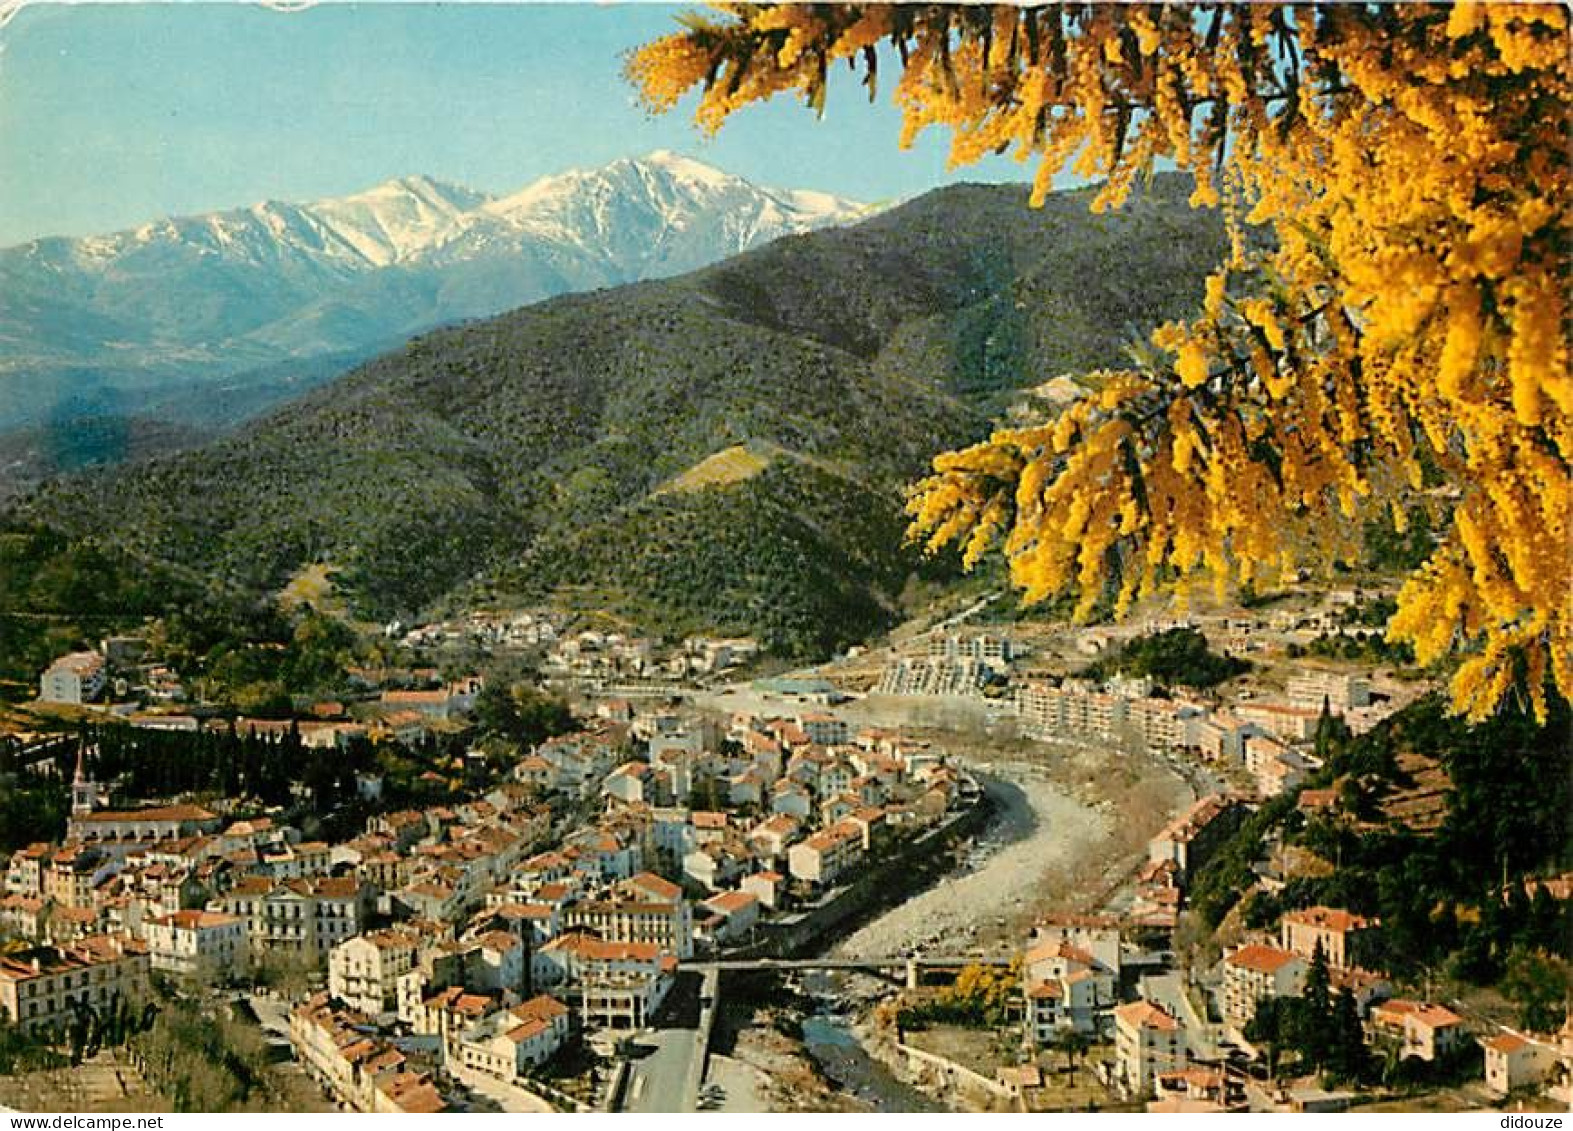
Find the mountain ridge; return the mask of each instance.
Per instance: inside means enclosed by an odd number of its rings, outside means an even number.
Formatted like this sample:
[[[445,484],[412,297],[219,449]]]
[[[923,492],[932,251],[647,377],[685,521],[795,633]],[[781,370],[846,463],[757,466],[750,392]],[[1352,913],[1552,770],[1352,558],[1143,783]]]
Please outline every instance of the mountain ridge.
[[[85,415],[131,416],[166,390],[333,355],[363,359],[410,335],[444,323],[486,316],[558,294],[683,273],[776,237],[856,218],[867,206],[807,190],[771,189],[665,151],[547,177],[503,198],[420,174],[398,177],[347,196],[300,203],[265,201],[236,209],[156,220],[123,231],[79,238],[47,237],[0,250],[0,432],[23,426],[60,428]]]
[[[93,532],[263,594],[309,561],[338,565],[346,594],[366,616],[403,618],[448,604],[598,599],[658,631],[750,631],[787,654],[822,654],[891,624],[904,586],[922,564],[902,543],[901,492],[938,451],[979,439],[1004,403],[1052,374],[1123,364],[1125,343],[1156,322],[1192,313],[1225,242],[1217,215],[1188,209],[1188,185],[1164,177],[1115,217],[1090,216],[1087,192],[1056,194],[1041,211],[1027,208],[1025,186],[958,186],[938,191],[853,226],[793,235],[684,276],[551,299],[489,319],[432,331],[275,410],[238,434],[198,450],[48,484],[21,511],[74,533]],[[675,493],[661,487],[736,445],[786,454],[751,475]]]

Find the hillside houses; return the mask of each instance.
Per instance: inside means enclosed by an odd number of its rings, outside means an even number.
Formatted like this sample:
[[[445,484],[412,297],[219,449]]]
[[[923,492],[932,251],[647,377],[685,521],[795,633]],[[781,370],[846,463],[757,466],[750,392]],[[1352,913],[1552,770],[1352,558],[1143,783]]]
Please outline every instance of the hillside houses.
[[[105,657],[97,651],[80,651],[59,656],[41,676],[39,698],[42,702],[79,705],[93,702],[102,695],[107,681],[107,668]]]
[[[1146,1000],[1139,1000],[1116,1007],[1113,1011],[1115,1026],[1115,1056],[1114,1079],[1128,1095],[1141,1096],[1153,1091],[1158,1076],[1182,1070],[1190,1065],[1190,1045],[1186,1031],[1178,1019],[1161,1006]]]
[[[1251,944],[1239,948],[1226,956],[1223,963],[1222,1014],[1227,1021],[1242,1029],[1255,1017],[1259,1003],[1264,1000],[1297,996],[1303,990],[1308,962],[1292,952],[1263,945]]]
[[[368,1035],[368,1018],[336,1004],[325,994],[306,999],[291,1012],[289,1020],[291,1043],[307,1072],[345,1106],[360,1112],[430,1114],[448,1110],[449,1105],[429,1074],[412,1070],[407,1057],[389,1041]]]
[[[1092,953],[1064,939],[1041,942],[1026,952],[1023,963],[1027,1034],[1030,1042],[1041,1047],[1051,1044],[1059,1032],[1067,1029],[1084,1034],[1096,1034],[1106,1027],[1108,1010],[1117,1003],[1119,960],[1111,966]]]
[[[1201,798],[1149,840],[1148,858],[1151,863],[1173,862],[1182,885],[1187,877],[1201,868],[1228,839],[1249,814],[1237,799],[1215,794]]]
[[[1330,967],[1336,969],[1377,968],[1381,960],[1381,922],[1340,908],[1315,906],[1303,909],[1286,911],[1280,918],[1281,948],[1310,960],[1319,948]]]

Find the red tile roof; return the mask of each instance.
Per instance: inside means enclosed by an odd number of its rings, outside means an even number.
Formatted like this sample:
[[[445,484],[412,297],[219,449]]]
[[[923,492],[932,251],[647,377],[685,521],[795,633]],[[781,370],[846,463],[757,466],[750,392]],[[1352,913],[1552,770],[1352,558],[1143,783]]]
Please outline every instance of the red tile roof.
[[[1298,956],[1290,952],[1271,947],[1253,944],[1241,948],[1227,957],[1226,962],[1230,966],[1262,973],[1274,973],[1290,963],[1298,960]]]
[[[1180,1027],[1178,1021],[1161,1007],[1149,1001],[1141,1000],[1115,1008],[1114,1013],[1118,1019],[1138,1028],[1146,1028],[1169,1032],[1178,1031]]]

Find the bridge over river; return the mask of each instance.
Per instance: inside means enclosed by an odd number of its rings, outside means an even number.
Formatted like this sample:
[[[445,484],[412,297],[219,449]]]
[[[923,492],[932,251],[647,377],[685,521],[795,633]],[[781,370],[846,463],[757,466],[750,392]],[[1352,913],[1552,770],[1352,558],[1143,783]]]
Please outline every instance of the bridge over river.
[[[905,955],[861,957],[849,956],[831,956],[811,958],[746,958],[688,961],[681,964],[683,968],[701,972],[804,971],[863,971],[882,974],[897,972],[904,974],[908,988],[918,988],[920,971],[925,969],[958,970],[969,965],[1004,967],[1010,965],[1013,958],[996,954],[984,955],[946,955],[914,954]]]

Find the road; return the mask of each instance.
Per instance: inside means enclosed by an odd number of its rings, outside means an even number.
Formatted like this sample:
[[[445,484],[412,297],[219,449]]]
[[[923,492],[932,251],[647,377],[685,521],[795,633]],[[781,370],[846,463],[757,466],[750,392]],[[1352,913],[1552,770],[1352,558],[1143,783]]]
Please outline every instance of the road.
[[[449,1071],[465,1085],[493,1102],[505,1113],[550,1113],[555,1110],[549,1102],[519,1087],[478,1071],[450,1063]]]
[[[247,1002],[258,1020],[260,1027],[271,1036],[280,1037],[286,1040],[290,1040],[290,1027],[289,1022],[290,1004],[279,999],[258,994],[248,995]]]
[[[693,1060],[700,1055],[697,1040],[697,1030],[688,1028],[665,1028],[640,1036],[635,1043],[641,1050],[652,1050],[631,1061],[629,1078],[626,1087],[623,1110],[635,1113],[679,1113],[693,1110],[693,1097],[686,1096],[693,1071]]]

